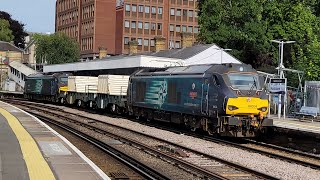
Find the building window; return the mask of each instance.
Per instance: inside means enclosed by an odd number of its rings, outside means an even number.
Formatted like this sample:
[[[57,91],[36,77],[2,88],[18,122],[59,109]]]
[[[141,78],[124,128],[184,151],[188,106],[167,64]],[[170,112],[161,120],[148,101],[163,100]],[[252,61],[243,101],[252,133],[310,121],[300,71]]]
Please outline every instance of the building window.
[[[143,12],[143,6],[141,5],[139,5],[139,12]]]
[[[198,27],[194,27],[194,33],[198,33],[199,32],[199,28]]]
[[[175,10],[176,9],[172,8],[170,10],[170,15],[173,16],[175,15]]]
[[[152,30],[156,30],[156,23],[151,23],[151,28]]]
[[[181,9],[177,9],[176,16],[181,16]]]
[[[143,23],[142,22],[138,22],[138,28],[141,29],[142,29]]]
[[[137,6],[136,5],[132,5],[132,12],[137,12]]]
[[[187,13],[188,11],[187,10],[183,10],[183,16],[187,16],[188,14]]]
[[[170,24],[170,32],[173,32],[174,30],[174,25]]]
[[[149,46],[149,40],[148,39],[144,39],[144,46]]]
[[[156,7],[152,6],[151,12],[153,13],[151,14],[156,14]]]
[[[163,9],[164,8],[160,7],[158,9],[158,14],[162,14],[163,13]]]
[[[193,12],[194,11],[190,10],[188,12],[188,17],[193,17]]]
[[[129,44],[129,38],[128,37],[124,37],[124,44],[127,45]]]
[[[128,28],[130,27],[130,22],[126,20],[125,23],[125,27]]]
[[[198,12],[196,10],[194,13],[194,17],[198,17]]]
[[[149,29],[149,23],[145,22],[144,29]]]
[[[138,45],[141,46],[142,44],[142,38],[138,38]]]
[[[180,48],[180,42],[178,41],[176,41],[175,46],[175,48]]]
[[[176,25],[176,32],[181,32],[180,25]]]
[[[125,9],[128,13],[130,10],[130,5],[128,4],[126,4]]]
[[[149,6],[145,6],[145,13],[150,13],[150,7]]]
[[[150,46],[153,47],[155,46],[155,41],[156,40],[152,39],[150,41]]]
[[[192,26],[188,26],[188,32],[192,33],[192,31],[193,27]]]
[[[131,24],[131,28],[135,29],[136,27],[136,21],[132,21]]]
[[[162,30],[162,24],[160,23],[158,23],[158,27],[157,28],[158,30]]]
[[[186,26],[182,26],[182,32],[186,32],[187,31],[187,27]]]

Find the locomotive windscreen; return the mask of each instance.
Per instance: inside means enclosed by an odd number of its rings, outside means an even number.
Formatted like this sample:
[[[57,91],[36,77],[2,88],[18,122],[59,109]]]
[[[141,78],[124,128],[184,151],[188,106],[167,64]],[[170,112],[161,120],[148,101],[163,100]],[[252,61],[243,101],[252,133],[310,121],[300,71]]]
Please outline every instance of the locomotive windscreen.
[[[257,74],[243,74],[235,73],[231,73],[227,75],[230,81],[231,85],[234,89],[245,90],[260,90],[261,88],[259,81],[259,78]]]

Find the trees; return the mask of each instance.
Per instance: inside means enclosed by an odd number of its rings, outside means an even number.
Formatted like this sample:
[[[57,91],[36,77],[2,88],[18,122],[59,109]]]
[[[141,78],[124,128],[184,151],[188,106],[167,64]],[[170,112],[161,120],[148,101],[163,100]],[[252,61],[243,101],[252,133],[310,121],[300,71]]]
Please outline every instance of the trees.
[[[29,35],[25,32],[24,27],[25,25],[16,20],[12,19],[10,14],[6,13],[8,12],[0,11],[0,19],[4,19],[8,21],[10,25],[10,28],[14,37],[13,39],[14,43],[17,47],[24,48],[25,41],[24,40],[25,36]]]
[[[7,20],[1,19],[0,20],[0,41],[4,41],[9,42],[13,40],[13,37],[12,32],[9,28],[9,22]]]
[[[319,14],[319,1],[311,0],[276,0],[272,1],[262,0],[241,0],[235,1],[201,0],[199,4],[199,20],[200,30],[199,39],[207,43],[215,43],[224,48],[230,48],[235,50],[231,53],[244,62],[251,64],[256,68],[260,68],[266,64],[276,66],[278,65],[278,44],[271,44],[271,39],[283,39],[296,41],[296,44],[288,44],[284,46],[284,65],[287,67],[305,71],[309,80],[320,80],[320,45],[319,41],[320,29],[319,17],[316,16]]]
[[[74,40],[62,33],[54,33],[56,34],[48,35],[44,35],[36,34],[34,37],[36,41],[36,59],[37,63],[58,64],[63,63],[76,62],[80,57],[80,51],[78,45],[78,43]]]
[[[244,62],[249,63],[256,67],[262,64],[261,59],[266,59],[262,56],[268,56],[267,52],[270,46],[268,40],[270,37],[267,31],[267,24],[262,20],[263,4],[263,0],[246,0],[230,1],[208,0],[201,0],[199,6],[200,9],[199,18],[200,29],[199,40],[208,43],[215,43],[225,48],[230,48],[234,50],[230,52]]]
[[[268,25],[268,30],[271,35],[273,39],[282,39],[293,40],[297,43],[290,45],[286,45],[284,53],[284,66],[291,68],[305,71],[307,79],[312,80],[316,80],[320,78],[320,70],[319,55],[319,45],[318,35],[320,31],[319,20],[310,8],[305,4],[299,1],[290,1],[290,3],[286,2],[278,1],[270,1],[266,7],[263,16]],[[278,50],[272,49],[274,59],[277,60]]]

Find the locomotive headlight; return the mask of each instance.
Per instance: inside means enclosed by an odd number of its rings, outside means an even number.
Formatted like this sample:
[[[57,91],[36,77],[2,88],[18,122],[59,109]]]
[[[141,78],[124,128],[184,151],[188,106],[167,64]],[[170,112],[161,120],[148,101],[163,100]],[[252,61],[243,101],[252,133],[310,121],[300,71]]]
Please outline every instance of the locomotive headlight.
[[[263,112],[265,112],[267,109],[267,107],[263,107],[258,109],[261,110]]]
[[[231,111],[238,109],[238,107],[230,105],[228,105],[228,109]]]

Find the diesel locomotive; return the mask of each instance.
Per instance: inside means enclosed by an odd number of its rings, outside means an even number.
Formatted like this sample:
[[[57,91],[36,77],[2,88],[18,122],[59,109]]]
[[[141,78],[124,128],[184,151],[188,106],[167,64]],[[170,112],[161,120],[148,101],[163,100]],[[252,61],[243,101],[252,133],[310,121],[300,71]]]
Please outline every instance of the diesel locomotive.
[[[49,75],[42,74],[38,73],[40,74],[36,74],[30,75],[28,76],[25,81],[24,96],[25,98],[30,99],[45,100],[55,102],[60,95],[60,92],[64,92],[67,91],[67,87],[68,77],[71,74],[61,73],[56,73]]]
[[[67,74],[39,75],[29,76],[26,80],[25,90],[24,94],[26,98],[31,99],[49,100],[55,102],[71,104],[89,108],[106,109],[112,112],[120,114],[128,114],[145,120],[160,121],[182,125],[192,130],[200,129],[206,131],[210,134],[216,133],[222,136],[245,137],[253,137],[273,125],[273,120],[266,117],[269,103],[267,98],[266,91],[263,87],[263,80],[259,78],[257,71],[253,69],[250,65],[242,64],[223,64],[215,65],[212,64],[208,65],[197,65],[182,67],[173,67],[152,69],[148,68],[141,69],[132,74],[128,77],[117,75],[99,75],[97,83],[97,91],[92,92],[86,91],[74,91],[68,81],[73,79]],[[70,81],[74,87],[84,86],[84,81],[79,81],[80,85],[75,81]]]
[[[173,123],[182,124],[190,128],[191,130],[202,129],[210,133],[217,133],[226,136],[242,136],[251,137],[264,130],[273,124],[272,119],[265,118],[268,111],[268,99],[265,91],[262,86],[263,82],[259,77],[257,71],[252,68],[251,65],[239,64],[224,64],[220,65],[200,65],[184,67],[176,67],[152,70],[143,69],[131,75],[129,85],[127,98],[129,111],[137,117],[142,117],[152,120],[165,121]]]

